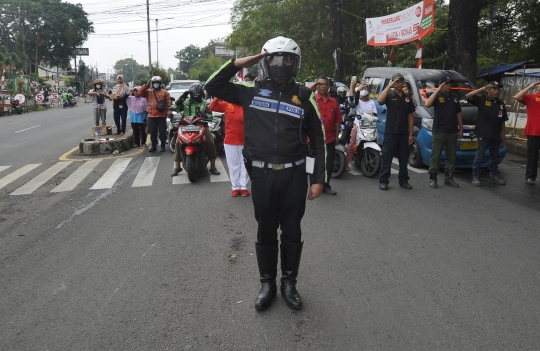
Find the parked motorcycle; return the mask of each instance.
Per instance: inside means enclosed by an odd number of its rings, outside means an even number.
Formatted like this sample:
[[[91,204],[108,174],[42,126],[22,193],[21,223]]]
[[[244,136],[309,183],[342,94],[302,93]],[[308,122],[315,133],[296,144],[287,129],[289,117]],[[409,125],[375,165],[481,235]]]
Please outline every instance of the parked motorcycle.
[[[360,115],[353,115],[357,130],[356,144],[354,147],[354,155],[353,159],[357,167],[360,168],[364,176],[372,178],[379,173],[382,164],[381,153],[381,149],[377,142],[378,138],[377,122],[378,118],[369,114],[365,113]]]
[[[345,145],[350,137],[350,130],[352,127],[351,125],[348,129],[348,123],[352,124],[353,117],[349,118],[348,115],[350,108],[347,103],[343,104],[340,104],[340,112],[342,113],[343,119],[341,123],[341,130],[338,136],[339,143],[335,146],[335,154],[331,178],[338,178],[345,172],[347,164],[346,161],[346,150]]]
[[[20,115],[22,114],[23,110],[23,109],[19,101],[15,99],[11,101],[12,107],[12,111]]]
[[[224,113],[216,112],[212,112],[213,118],[211,122],[208,122],[208,126],[214,138],[214,143],[217,155],[223,154],[224,150],[224,128],[223,121]]]

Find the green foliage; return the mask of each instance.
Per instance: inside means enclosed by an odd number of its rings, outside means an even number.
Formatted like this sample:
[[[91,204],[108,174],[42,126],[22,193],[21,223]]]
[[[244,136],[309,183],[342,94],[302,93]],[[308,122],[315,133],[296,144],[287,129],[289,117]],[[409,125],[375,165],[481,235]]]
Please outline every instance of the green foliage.
[[[205,81],[218,69],[223,65],[223,59],[210,54],[208,58],[202,58],[196,61],[193,65],[189,72],[190,79],[197,79],[201,81]]]
[[[170,81],[169,77],[166,71],[162,69],[156,68],[153,69],[153,74],[154,76],[157,75],[161,77],[162,79],[163,84],[168,85]]]
[[[58,0],[5,0],[0,13],[0,41],[5,48],[14,53],[21,59],[40,64],[42,62],[53,62],[63,67],[67,67],[73,49],[79,47],[88,39],[88,35],[93,32],[92,23],[88,21],[87,14],[80,4],[76,5]],[[32,71],[37,73],[37,68],[32,64]]]
[[[144,78],[144,79],[148,80],[149,73],[147,67],[141,64],[137,63],[137,61],[131,58],[127,58],[116,61],[113,67],[118,72],[122,72],[122,74],[126,83],[133,81],[133,75],[134,77],[134,81],[137,81]]]
[[[192,44],[177,52],[174,57],[180,61],[178,67],[179,72],[188,73],[193,65],[203,54],[204,50],[195,45]]]

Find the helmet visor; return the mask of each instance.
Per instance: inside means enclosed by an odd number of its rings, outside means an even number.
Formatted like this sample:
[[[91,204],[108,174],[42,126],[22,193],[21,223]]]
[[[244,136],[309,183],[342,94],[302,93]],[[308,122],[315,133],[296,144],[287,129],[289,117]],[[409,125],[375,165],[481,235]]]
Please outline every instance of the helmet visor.
[[[282,80],[286,79],[290,79],[295,76],[298,70],[299,66],[299,56],[292,54],[282,54],[271,54],[263,58],[263,66],[269,78],[274,79]]]

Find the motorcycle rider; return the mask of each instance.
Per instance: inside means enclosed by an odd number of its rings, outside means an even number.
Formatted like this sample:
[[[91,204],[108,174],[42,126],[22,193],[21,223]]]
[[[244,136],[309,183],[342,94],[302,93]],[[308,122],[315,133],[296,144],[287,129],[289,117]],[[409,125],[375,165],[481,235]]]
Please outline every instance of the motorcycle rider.
[[[212,112],[208,108],[208,103],[204,98],[204,89],[201,83],[193,83],[188,90],[184,92],[181,96],[174,104],[179,108],[183,108],[183,116],[185,117],[194,115],[197,110],[206,115],[203,119],[212,119]],[[220,175],[220,172],[216,169],[215,160],[217,156],[212,134],[209,128],[205,128],[206,148],[206,154],[210,161],[211,166],[209,170],[210,174],[216,175]],[[177,176],[182,170],[180,164],[182,153],[180,149],[178,139],[174,154],[174,169],[171,176]]]
[[[360,114],[367,113],[373,116],[377,116],[377,112],[375,104],[369,97],[369,93],[366,89],[367,85],[361,83],[360,87],[361,89],[358,93],[359,98],[358,98],[357,102],[351,102],[351,107],[355,109],[355,114]],[[355,123],[351,123],[353,124],[350,136],[349,145],[348,143],[346,158],[348,167],[352,160],[354,155],[354,148],[356,145],[356,141],[358,130],[358,125]]]
[[[343,86],[339,86],[337,89],[337,95],[336,99],[337,99],[339,104],[346,104],[348,103],[347,94],[347,89]]]
[[[138,92],[138,96],[143,97],[147,99],[147,122],[152,144],[149,152],[153,152],[157,151],[157,141],[158,129],[159,133],[161,148],[161,152],[165,151],[166,138],[167,138],[166,132],[167,124],[166,119],[167,115],[171,114],[168,109],[172,104],[169,93],[166,89],[162,89],[162,78],[159,76],[153,76]]]
[[[260,311],[269,308],[277,292],[276,280],[278,256],[278,229],[281,225],[281,293],[290,309],[301,309],[302,303],[296,285],[303,243],[301,239],[301,220],[305,212],[306,198],[312,200],[320,196],[326,177],[324,132],[314,97],[311,91],[296,84],[293,78],[297,75],[301,61],[300,47],[290,38],[277,37],[266,42],[260,54],[228,61],[208,79],[206,88],[210,94],[225,101],[243,106],[245,123],[244,154],[247,170],[252,182],[252,199],[254,206],[255,217],[258,223],[257,241],[255,247],[262,287],[255,302],[255,308]],[[260,72],[268,78],[256,79],[254,85],[236,84],[228,81],[242,68],[248,68],[260,61]],[[308,177],[305,171],[313,171],[313,183],[308,190]],[[306,160],[310,147],[314,156],[314,170],[311,166],[312,157]]]

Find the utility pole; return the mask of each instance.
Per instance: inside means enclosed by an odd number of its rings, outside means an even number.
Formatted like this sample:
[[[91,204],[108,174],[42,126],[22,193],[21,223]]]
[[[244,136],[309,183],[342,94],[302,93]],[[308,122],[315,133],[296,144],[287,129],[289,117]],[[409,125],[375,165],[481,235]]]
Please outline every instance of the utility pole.
[[[149,65],[149,71],[151,77],[152,75],[152,69],[151,54],[151,50],[150,31],[150,25],[149,6],[149,0],[146,0],[147,14],[147,23],[148,45]]]
[[[336,81],[341,82],[342,80],[343,73],[342,64],[342,38],[341,15],[341,10],[342,0],[337,0],[337,4],[336,2],[337,8],[337,25],[338,47],[336,51],[337,59],[337,72]]]
[[[156,44],[157,50],[156,48],[157,64],[159,68],[159,48],[158,31],[158,23],[159,19],[156,18],[155,20],[156,26]]]
[[[132,78],[132,89],[135,86],[134,79],[133,63],[133,55],[131,55],[132,60],[131,64],[132,63],[131,67],[132,69],[131,68]]]

